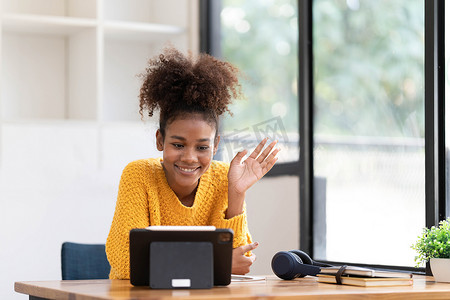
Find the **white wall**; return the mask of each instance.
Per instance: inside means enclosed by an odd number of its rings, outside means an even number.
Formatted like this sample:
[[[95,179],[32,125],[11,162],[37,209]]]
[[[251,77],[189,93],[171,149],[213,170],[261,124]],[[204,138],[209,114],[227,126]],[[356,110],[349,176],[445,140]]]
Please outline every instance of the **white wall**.
[[[271,265],[272,258],[277,251],[299,249],[300,238],[299,217],[299,181],[298,177],[290,176],[283,176],[272,178],[264,178],[258,182],[248,191],[246,200],[249,228],[253,240],[259,242],[259,246],[254,252],[257,258],[253,266],[250,274],[255,275],[260,274],[272,274]]]
[[[3,271],[0,275],[0,299],[25,299],[25,296],[14,293],[13,286],[14,281],[43,280],[61,280],[60,259],[61,244],[65,241],[85,243],[105,243],[112,219],[120,176],[123,168],[129,161],[158,155],[154,145],[152,124],[127,124],[106,126],[99,130],[97,126],[86,123],[62,122],[60,124],[52,122],[7,124],[2,127],[1,162],[0,173],[0,265]]]
[[[85,243],[104,243],[111,223],[121,171],[128,162],[140,158],[160,156],[154,146],[154,134],[155,126],[149,123],[133,125],[127,123],[106,126],[100,130],[88,123],[62,122],[56,126],[54,122],[5,124],[2,128],[0,179],[0,265],[4,271],[0,273],[0,299],[26,299],[26,296],[14,292],[14,281],[61,280],[60,261],[61,244],[65,241]],[[275,252],[298,247],[299,235],[298,179],[294,177],[279,177],[260,180],[248,193],[247,204],[250,230],[254,239],[261,243],[255,252],[257,258],[251,274],[271,274],[270,261]]]

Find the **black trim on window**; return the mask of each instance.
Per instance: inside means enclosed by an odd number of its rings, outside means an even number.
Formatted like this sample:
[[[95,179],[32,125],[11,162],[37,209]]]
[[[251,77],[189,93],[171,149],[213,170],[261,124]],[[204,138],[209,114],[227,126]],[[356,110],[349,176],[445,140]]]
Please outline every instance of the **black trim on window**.
[[[279,163],[276,164],[265,176],[269,177],[286,176],[299,176],[300,164],[297,160],[297,162]]]
[[[446,176],[445,171],[446,167],[445,132],[445,0],[425,0],[425,93],[425,189],[426,211],[426,226],[429,228],[437,224],[446,217]],[[431,271],[427,263],[426,271],[427,275],[431,275]]]
[[[312,204],[314,186],[313,179],[314,174],[313,169],[313,70],[312,31],[312,0],[298,0],[298,7],[299,33],[299,103],[300,167],[300,249],[313,255],[314,251],[313,246],[313,202]]]
[[[219,58],[222,57],[221,45],[220,36],[221,29],[220,18],[220,14],[222,7],[222,0],[216,0],[212,1],[208,0],[200,0],[199,4],[200,6],[200,52],[207,53]]]

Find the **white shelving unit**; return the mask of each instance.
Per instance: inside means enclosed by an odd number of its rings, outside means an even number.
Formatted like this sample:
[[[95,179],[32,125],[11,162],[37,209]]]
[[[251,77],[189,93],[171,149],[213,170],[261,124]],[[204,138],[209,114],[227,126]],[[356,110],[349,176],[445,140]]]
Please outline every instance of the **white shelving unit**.
[[[139,85],[135,75],[144,70],[149,57],[153,56],[168,42],[183,50],[198,51],[198,41],[196,24],[192,22],[197,5],[196,1],[159,0],[2,0],[2,77],[1,112],[3,121],[52,119],[106,121],[127,121],[136,120],[136,101]]]
[[[2,72],[0,86],[0,148],[2,132],[17,123],[21,124],[20,128],[43,122],[57,126],[87,122],[98,129],[101,141],[102,130],[110,124],[115,125],[125,122],[140,126],[140,116],[138,112],[138,97],[141,80],[137,75],[144,71],[149,58],[159,53],[164,46],[171,44],[183,51],[198,52],[198,0],[0,0],[1,20],[0,51],[0,65]]]
[[[60,279],[60,264],[57,259],[62,242],[69,241],[84,243],[104,243],[112,220],[121,172],[131,160],[160,156],[155,147],[155,123],[151,121],[142,122],[138,110],[141,79],[136,76],[145,70],[149,58],[158,54],[168,42],[183,51],[198,52],[198,0],[0,0],[0,213],[0,235],[6,247],[0,247],[0,264],[10,271],[0,279],[0,299],[14,299],[21,296],[12,290],[13,281]]]

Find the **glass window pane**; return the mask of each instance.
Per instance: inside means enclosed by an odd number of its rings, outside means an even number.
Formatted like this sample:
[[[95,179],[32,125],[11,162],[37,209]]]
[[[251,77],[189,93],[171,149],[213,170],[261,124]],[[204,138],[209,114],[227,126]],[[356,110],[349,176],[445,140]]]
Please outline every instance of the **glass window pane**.
[[[244,75],[242,85],[245,99],[237,101],[232,106],[233,117],[224,116],[220,154],[222,160],[229,161],[239,151],[245,148],[249,150],[255,147],[258,141],[267,136],[271,139],[277,139],[282,150],[279,154],[279,162],[297,161],[299,157],[298,138],[298,108],[297,91],[298,69],[298,35],[297,2],[293,0],[275,0],[271,1],[249,0],[224,0],[221,13],[221,22],[222,32],[221,43],[223,58],[239,67]]]
[[[321,185],[321,192],[316,193],[315,205],[323,210],[322,225],[326,224],[323,231],[315,234],[326,235],[326,239],[315,237],[315,258],[358,263],[414,266],[415,253],[410,247],[425,225],[425,175],[424,128],[424,0],[375,1],[349,0],[314,0],[313,5],[314,106],[314,171],[316,182]]]

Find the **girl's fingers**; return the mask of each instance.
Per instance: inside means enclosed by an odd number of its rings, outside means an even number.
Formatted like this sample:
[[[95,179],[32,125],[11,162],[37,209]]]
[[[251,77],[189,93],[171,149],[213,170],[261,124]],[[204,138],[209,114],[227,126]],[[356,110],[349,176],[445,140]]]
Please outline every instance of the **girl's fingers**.
[[[278,141],[276,140],[272,142],[263,150],[264,146],[269,138],[266,137],[259,143],[255,149],[248,158],[255,159],[262,167],[266,174],[273,166],[277,160],[276,156],[280,149],[280,148],[273,150]],[[231,164],[239,164],[247,153],[247,150],[243,150],[236,155],[231,162]]]
[[[263,170],[264,174],[265,174],[270,171],[275,164],[278,159],[276,156],[274,159],[273,159],[264,166]]]
[[[254,151],[253,151],[249,157],[249,158],[256,159],[260,153],[268,139],[267,137],[263,139],[257,146]]]
[[[276,145],[278,141],[275,140],[267,146],[265,150],[261,153],[257,159],[258,162],[261,163],[267,158],[269,154],[275,146]]]
[[[245,148],[244,150],[237,153],[235,157],[234,157],[230,163],[231,164],[240,164],[243,158],[247,153],[247,151]]]
[[[258,242],[253,242],[253,243],[241,246],[242,247],[239,247],[241,252],[243,253],[241,254],[247,253],[245,252],[251,251],[255,249],[256,249],[259,244]]]
[[[263,170],[263,173],[266,174],[274,165],[278,159],[276,156],[281,149],[279,148],[277,148],[268,156],[266,160],[261,163],[261,166]]]
[[[268,157],[266,159],[267,162],[271,162],[281,150],[280,148],[276,148],[276,149],[272,151]]]

